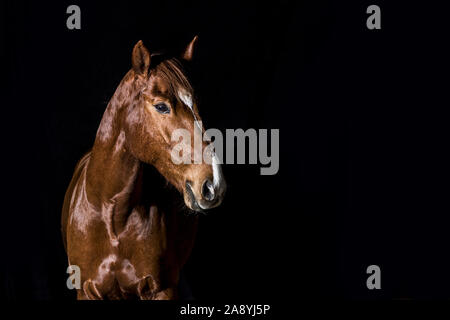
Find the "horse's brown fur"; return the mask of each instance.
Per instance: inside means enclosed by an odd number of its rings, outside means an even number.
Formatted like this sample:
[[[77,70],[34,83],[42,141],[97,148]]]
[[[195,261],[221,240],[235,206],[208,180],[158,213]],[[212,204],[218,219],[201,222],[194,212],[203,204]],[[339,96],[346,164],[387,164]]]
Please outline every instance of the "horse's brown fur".
[[[206,163],[176,165],[171,161],[170,152],[174,144],[171,140],[173,129],[182,128],[194,132],[194,116],[200,119],[195,103],[192,111],[184,105],[177,95],[177,90],[181,88],[193,95],[192,89],[181,67],[180,61],[174,58],[162,62],[155,66],[151,67],[151,56],[140,40],[132,51],[132,68],[122,80],[107,107],[100,124],[92,150],[79,161],[65,196],[62,215],[62,232],[69,263],[80,267],[82,288],[78,290],[78,299],[116,299],[129,298],[152,299],[171,299],[177,296],[176,290],[180,270],[189,256],[194,242],[198,220],[197,215],[182,214],[177,203],[180,192],[186,194],[185,186],[187,181],[191,182],[193,195],[201,198],[201,183],[206,179],[212,179],[212,167]],[[170,106],[171,114],[160,114],[152,106],[159,102],[164,102]],[[179,192],[174,193],[159,183],[159,173]],[[183,56],[186,60],[191,60],[195,38],[188,47]],[[192,205],[185,200],[187,207]]]

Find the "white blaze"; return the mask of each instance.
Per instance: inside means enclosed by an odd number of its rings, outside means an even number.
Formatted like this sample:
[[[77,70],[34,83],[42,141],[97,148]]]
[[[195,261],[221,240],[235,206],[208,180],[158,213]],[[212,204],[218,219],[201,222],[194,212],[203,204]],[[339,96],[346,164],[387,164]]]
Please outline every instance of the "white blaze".
[[[193,104],[192,95],[187,92],[183,89],[180,89],[178,92],[179,97],[184,104],[188,106],[192,111],[193,109]]]
[[[213,181],[214,188],[224,188],[224,185],[222,173],[221,166],[220,162],[217,156],[214,153],[211,155],[212,159]],[[201,133],[202,131],[202,125],[201,121],[198,121],[193,109],[193,99],[191,94],[181,87],[178,92],[178,95],[180,99],[191,111],[193,115],[196,124]]]

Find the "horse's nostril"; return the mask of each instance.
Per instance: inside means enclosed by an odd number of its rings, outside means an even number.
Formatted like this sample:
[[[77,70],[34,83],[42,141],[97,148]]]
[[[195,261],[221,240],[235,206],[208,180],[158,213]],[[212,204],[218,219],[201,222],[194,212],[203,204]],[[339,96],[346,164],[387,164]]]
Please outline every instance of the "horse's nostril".
[[[202,189],[202,195],[205,200],[210,201],[214,200],[215,196],[214,188],[212,183],[211,181],[207,179],[203,184]]]

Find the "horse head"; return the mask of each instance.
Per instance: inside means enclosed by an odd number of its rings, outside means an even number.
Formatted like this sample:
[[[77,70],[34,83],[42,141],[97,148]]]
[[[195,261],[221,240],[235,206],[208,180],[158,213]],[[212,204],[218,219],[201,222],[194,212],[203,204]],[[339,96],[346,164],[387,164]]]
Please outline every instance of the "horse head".
[[[203,211],[217,206],[221,203],[226,189],[226,185],[219,162],[213,151],[205,153],[210,161],[190,161],[186,163],[173,163],[172,152],[178,141],[173,140],[173,134],[176,130],[183,129],[190,133],[193,138],[196,130],[202,134],[204,133],[193,88],[183,67],[184,63],[192,60],[197,39],[196,36],[189,44],[179,58],[175,57],[162,58],[151,54],[141,40],[136,44],[132,52],[132,68],[128,104],[123,124],[125,136],[129,150],[136,158],[155,167],[166,179],[170,183],[183,194],[185,204],[194,211]],[[192,141],[188,141],[190,153],[183,155],[193,159],[196,152]],[[211,142],[201,139],[201,153],[211,147]]]

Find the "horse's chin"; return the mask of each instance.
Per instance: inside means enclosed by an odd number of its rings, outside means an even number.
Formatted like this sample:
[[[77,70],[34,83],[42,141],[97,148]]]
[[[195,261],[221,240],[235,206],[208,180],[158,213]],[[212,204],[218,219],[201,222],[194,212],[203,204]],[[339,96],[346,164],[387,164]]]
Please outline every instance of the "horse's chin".
[[[192,213],[200,213],[205,214],[208,212],[200,207],[196,202],[193,203],[189,202],[185,202],[185,204]]]

